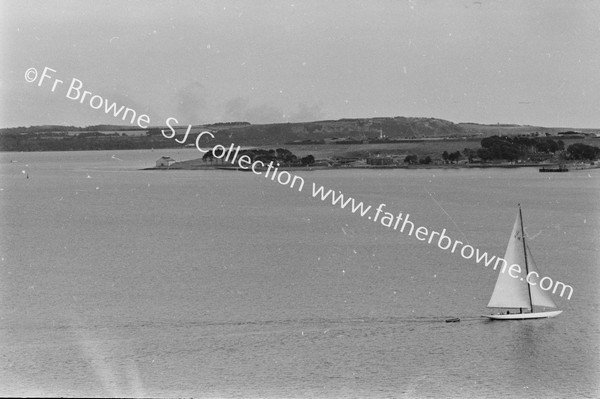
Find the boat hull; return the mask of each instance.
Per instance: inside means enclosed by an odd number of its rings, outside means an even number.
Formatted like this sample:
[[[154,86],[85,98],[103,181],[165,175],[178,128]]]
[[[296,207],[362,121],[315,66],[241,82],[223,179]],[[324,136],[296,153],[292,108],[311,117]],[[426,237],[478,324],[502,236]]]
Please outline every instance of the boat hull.
[[[544,312],[528,313],[521,313],[523,314],[518,313],[512,314],[501,314],[481,315],[484,317],[494,320],[519,320],[532,319],[547,318],[554,317],[562,313],[562,309],[557,311]]]

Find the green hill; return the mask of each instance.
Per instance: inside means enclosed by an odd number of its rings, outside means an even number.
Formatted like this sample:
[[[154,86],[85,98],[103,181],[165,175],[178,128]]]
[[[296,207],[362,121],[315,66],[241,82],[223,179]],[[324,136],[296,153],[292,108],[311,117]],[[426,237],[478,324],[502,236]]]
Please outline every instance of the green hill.
[[[61,126],[37,126],[0,129],[0,150],[6,151],[88,150],[105,149],[175,148],[184,145],[194,145],[196,134],[207,129],[212,132],[216,138],[200,142],[203,146],[219,144],[228,145],[232,143],[243,146],[279,146],[293,144],[317,144],[326,142],[340,144],[393,142],[402,139],[433,139],[452,138],[475,139],[496,135],[501,136],[528,135],[544,136],[549,135],[553,136],[565,131],[594,135],[599,131],[592,129],[549,128],[533,126],[511,125],[485,125],[473,123],[455,123],[445,120],[433,118],[393,117],[381,117],[315,121],[310,122],[263,124],[251,124],[247,122],[228,122],[193,126],[187,141],[181,144],[188,126],[177,126],[175,138],[162,137],[161,129],[171,132],[165,127],[155,127],[145,130],[130,126],[100,125],[85,127]]]

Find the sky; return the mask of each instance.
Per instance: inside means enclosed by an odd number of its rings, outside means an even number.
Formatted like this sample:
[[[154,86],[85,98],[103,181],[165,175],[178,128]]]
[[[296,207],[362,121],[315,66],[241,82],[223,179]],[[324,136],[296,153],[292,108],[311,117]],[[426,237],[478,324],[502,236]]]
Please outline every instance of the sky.
[[[255,123],[295,122],[331,119],[405,116],[441,118],[454,122],[507,123],[553,127],[600,128],[600,1],[533,0],[471,1],[454,0],[286,1],[66,1],[0,1],[0,89],[2,105],[0,128],[51,124],[82,126],[101,124],[136,125],[108,113],[98,105],[104,100],[149,116],[151,126],[164,126],[167,118],[176,118],[179,125],[240,121]],[[67,98],[74,78],[90,93],[82,102],[74,88]],[[39,84],[45,67],[54,71]],[[51,91],[55,78],[62,81]]]

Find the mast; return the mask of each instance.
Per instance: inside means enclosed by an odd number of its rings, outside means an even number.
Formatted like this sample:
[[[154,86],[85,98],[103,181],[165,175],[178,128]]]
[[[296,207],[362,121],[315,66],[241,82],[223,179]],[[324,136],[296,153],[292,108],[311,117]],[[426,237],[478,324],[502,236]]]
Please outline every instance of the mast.
[[[518,204],[519,208],[519,215],[521,227],[524,254],[526,273],[527,277],[529,274],[527,258],[527,252],[525,238],[525,234],[523,225],[523,221],[521,209],[520,204]],[[530,312],[533,313],[533,307],[531,295],[531,288],[528,281],[527,283],[527,287],[530,305]],[[520,312],[522,313],[522,308],[520,308]]]

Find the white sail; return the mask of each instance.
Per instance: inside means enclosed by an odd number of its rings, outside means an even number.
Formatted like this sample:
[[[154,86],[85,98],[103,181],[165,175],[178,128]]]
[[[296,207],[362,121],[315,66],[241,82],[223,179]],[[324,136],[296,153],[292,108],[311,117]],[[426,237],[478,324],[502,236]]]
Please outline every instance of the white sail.
[[[526,245],[528,255],[527,259],[528,263],[528,267],[529,273],[534,272],[538,273],[538,276],[532,275],[531,281],[536,285],[530,285],[531,295],[532,302],[534,306],[550,307],[555,308],[557,307],[548,291],[545,291],[540,288],[539,283],[540,276],[531,254],[531,252],[527,244]]]
[[[498,278],[493,293],[487,306],[494,308],[517,308],[530,309],[530,302],[528,284],[523,277],[514,278],[510,276],[508,270],[512,264],[517,264],[521,267],[521,271],[520,275],[526,276],[525,267],[525,255],[521,230],[521,221],[519,212],[515,221],[504,257],[507,263],[503,274],[500,268]]]

